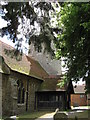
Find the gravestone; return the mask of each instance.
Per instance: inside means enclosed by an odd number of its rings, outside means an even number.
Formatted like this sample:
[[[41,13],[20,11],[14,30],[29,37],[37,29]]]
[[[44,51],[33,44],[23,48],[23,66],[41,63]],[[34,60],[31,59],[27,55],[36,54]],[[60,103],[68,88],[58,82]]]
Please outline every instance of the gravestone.
[[[54,116],[54,120],[67,120],[68,118],[67,114],[65,112],[61,112],[60,111],[56,112],[56,114]]]

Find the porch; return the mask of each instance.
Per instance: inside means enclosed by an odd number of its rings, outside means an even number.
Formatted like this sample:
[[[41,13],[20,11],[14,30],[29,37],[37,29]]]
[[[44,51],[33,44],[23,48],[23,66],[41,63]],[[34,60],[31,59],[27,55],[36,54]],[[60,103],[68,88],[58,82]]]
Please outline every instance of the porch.
[[[51,110],[49,109],[56,110],[54,109],[59,108],[61,110],[65,110],[66,108],[66,100],[67,102],[66,97],[66,91],[38,91],[37,93],[36,91],[35,98],[35,109],[41,110],[42,109],[47,109]]]

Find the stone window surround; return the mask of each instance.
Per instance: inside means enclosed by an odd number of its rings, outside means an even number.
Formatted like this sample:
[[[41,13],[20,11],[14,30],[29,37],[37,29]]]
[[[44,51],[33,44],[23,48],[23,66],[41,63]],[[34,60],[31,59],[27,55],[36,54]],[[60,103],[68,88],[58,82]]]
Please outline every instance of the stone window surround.
[[[17,100],[17,104],[20,105],[24,105],[25,103],[25,89],[23,85],[23,82],[19,80],[16,81],[20,83],[17,83],[17,88],[19,93],[19,89],[21,93],[19,94],[18,92]],[[24,91],[23,92],[23,90],[24,90]],[[24,95],[23,96],[23,94],[24,94]]]

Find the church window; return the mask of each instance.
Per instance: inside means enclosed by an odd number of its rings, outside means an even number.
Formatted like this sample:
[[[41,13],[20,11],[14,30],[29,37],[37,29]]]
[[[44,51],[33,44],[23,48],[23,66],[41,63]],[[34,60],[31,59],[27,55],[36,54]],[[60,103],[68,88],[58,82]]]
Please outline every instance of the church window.
[[[18,89],[18,98],[17,102],[20,104],[23,104],[24,103],[25,95],[25,89],[23,85],[23,82],[19,80],[17,81]]]

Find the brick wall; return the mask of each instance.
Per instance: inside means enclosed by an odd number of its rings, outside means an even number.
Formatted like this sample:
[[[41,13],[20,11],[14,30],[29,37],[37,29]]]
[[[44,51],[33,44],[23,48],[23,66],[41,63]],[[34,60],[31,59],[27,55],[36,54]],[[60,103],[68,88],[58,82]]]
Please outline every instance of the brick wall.
[[[87,94],[87,105],[90,106],[90,94]]]
[[[71,97],[71,106],[82,106],[87,105],[87,102],[86,95],[82,94],[72,94]]]

